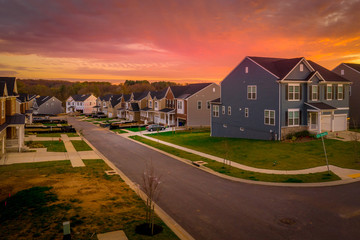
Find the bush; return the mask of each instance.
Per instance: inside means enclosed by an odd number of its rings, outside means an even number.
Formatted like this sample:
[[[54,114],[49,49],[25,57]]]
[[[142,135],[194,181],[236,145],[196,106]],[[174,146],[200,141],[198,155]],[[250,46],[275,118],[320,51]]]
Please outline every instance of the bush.
[[[296,139],[295,140],[299,138],[307,137],[311,136],[309,132],[310,131],[305,130],[303,131],[296,132],[294,133],[290,133],[286,135],[286,139],[288,140],[292,140]]]

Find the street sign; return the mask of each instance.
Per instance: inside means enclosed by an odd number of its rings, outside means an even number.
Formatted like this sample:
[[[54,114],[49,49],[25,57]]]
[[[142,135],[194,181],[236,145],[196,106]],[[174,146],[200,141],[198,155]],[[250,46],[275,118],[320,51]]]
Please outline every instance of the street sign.
[[[328,135],[328,132],[322,132],[324,133],[320,133],[316,135],[316,138],[318,138]]]

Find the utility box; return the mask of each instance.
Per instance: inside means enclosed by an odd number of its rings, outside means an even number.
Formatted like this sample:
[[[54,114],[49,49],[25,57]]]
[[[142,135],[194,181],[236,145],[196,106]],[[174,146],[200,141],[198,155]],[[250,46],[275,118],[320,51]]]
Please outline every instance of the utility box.
[[[63,230],[64,238],[62,239],[71,239],[70,225],[70,221],[66,221],[68,222],[63,222]]]

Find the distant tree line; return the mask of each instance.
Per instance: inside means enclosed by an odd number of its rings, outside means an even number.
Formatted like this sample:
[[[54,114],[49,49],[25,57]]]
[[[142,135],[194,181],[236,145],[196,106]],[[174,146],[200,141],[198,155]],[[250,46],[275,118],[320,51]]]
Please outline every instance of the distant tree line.
[[[108,82],[74,82],[58,80],[44,80],[22,79],[17,79],[18,92],[21,93],[34,94],[42,96],[54,96],[63,102],[71,95],[80,94],[93,94],[97,97],[102,96],[108,94],[129,94],[133,92],[152,91],[161,91],[169,86],[178,85],[177,83],[167,81],[151,82],[144,80],[127,80],[123,83],[115,85]]]

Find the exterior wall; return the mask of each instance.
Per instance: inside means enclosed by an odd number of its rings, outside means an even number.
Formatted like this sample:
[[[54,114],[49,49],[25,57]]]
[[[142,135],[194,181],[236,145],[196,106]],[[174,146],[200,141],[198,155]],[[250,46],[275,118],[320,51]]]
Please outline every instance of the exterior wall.
[[[198,92],[190,97],[189,98],[187,102],[188,107],[187,108],[187,126],[210,126],[210,120],[211,108],[210,103],[207,107],[207,102],[211,103],[211,101],[220,97],[220,86],[214,83],[213,83]],[[197,109],[198,101],[201,101],[202,106],[201,109]]]
[[[65,105],[66,113],[68,113],[73,112],[72,108],[69,107],[75,107],[75,102],[72,97],[69,97],[66,101],[66,107]],[[33,102],[36,103],[36,101]]]
[[[54,97],[51,98],[40,106],[37,111],[37,114],[42,114],[55,115],[59,114],[63,112],[62,103],[61,101]]]
[[[4,124],[6,121],[6,100],[5,98],[1,98],[0,101],[0,125]]]
[[[96,106],[96,97],[92,95],[84,101],[83,106],[83,113],[85,114],[89,114],[93,113],[93,107]]]
[[[179,122],[180,120],[187,121],[187,100],[183,99],[177,99],[176,103],[175,116],[175,117],[177,121],[177,126],[179,126]],[[183,111],[179,111],[177,107],[178,107],[178,101],[182,101],[183,103]]]
[[[6,99],[6,114],[7,116],[11,116],[15,114],[16,112],[16,98],[14,97],[10,97]]]
[[[287,79],[306,79],[307,77],[311,72],[311,71],[306,65],[303,60],[296,66],[286,78]],[[300,65],[303,64],[303,71],[300,71]]]
[[[277,78],[247,58],[245,58],[221,83],[221,103],[219,113],[219,117],[214,117],[211,113],[211,136],[218,137],[231,137],[238,138],[261,139],[269,140],[275,138],[279,133],[278,115],[279,105],[279,86],[277,82]],[[264,110],[275,110],[275,125],[265,125],[264,120]],[[247,85],[256,85],[257,89],[256,100],[247,100]],[[245,118],[245,108],[249,108],[249,116]],[[231,108],[231,116],[227,112],[229,105]],[[222,114],[222,106],[225,106],[225,114]],[[245,67],[248,67],[248,73],[245,72]]]
[[[360,101],[360,73],[353,69],[343,64],[337,66],[333,71],[339,75],[351,81],[352,83],[351,88],[351,95],[349,98],[349,105],[350,111],[349,109],[350,124],[353,128],[354,127],[360,128],[360,109],[359,105]],[[341,75],[341,70],[344,70],[344,75]],[[345,91],[349,93],[350,91]]]

